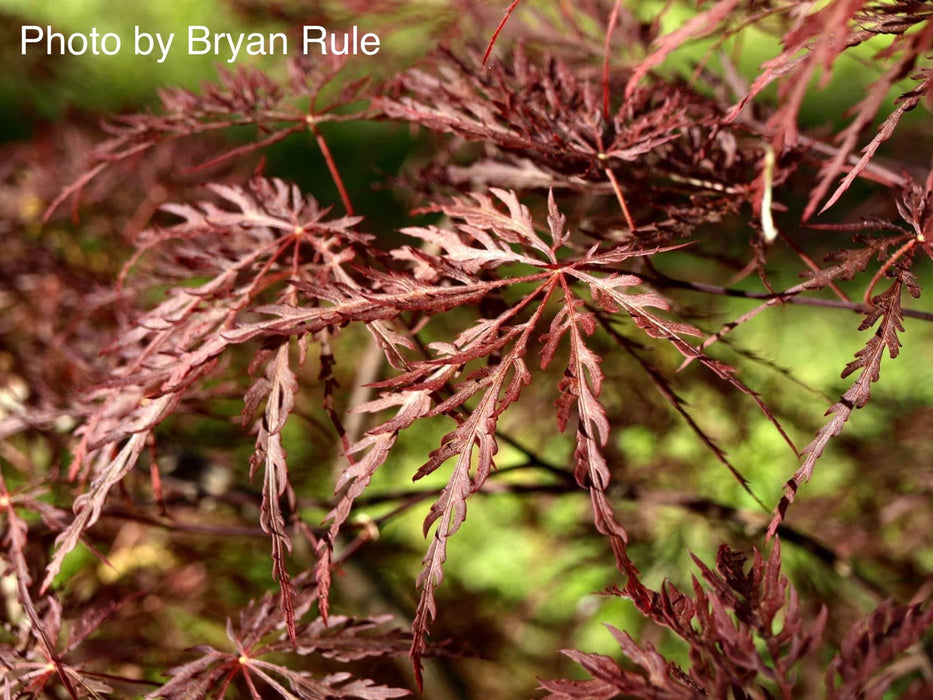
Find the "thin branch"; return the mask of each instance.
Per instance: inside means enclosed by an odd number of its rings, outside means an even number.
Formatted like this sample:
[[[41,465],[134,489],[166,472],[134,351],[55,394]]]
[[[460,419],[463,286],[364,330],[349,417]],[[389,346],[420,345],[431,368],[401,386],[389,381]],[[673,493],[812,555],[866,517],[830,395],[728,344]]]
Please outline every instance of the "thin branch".
[[[870,307],[862,303],[854,301],[842,301],[838,299],[824,299],[799,296],[800,292],[780,292],[774,293],[749,291],[722,286],[676,279],[668,276],[654,269],[654,274],[646,275],[641,272],[637,273],[646,281],[661,288],[668,287],[684,289],[709,294],[766,301],[773,301],[788,304],[844,309],[863,314],[869,311]],[[903,316],[929,322],[933,321],[933,313],[918,310],[902,309]]]

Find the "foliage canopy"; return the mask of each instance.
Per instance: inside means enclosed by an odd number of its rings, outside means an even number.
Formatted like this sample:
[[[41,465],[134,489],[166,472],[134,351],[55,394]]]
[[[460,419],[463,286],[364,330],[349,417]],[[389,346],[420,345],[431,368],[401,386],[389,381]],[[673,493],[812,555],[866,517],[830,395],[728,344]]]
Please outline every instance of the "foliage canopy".
[[[78,117],[39,131],[31,142],[10,145],[2,185],[1,503],[6,609],[0,640],[3,697],[208,697],[393,698],[421,689],[424,657],[454,665],[482,642],[477,619],[465,641],[437,631],[449,606],[482,607],[464,589],[443,595],[449,553],[472,515],[499,493],[513,496],[532,522],[556,499],[585,494],[590,514],[557,537],[598,543],[585,565],[607,572],[605,596],[630,601],[631,630],[609,625],[618,656],[565,649],[590,679],[551,679],[542,664],[539,690],[552,698],[664,698],[927,697],[933,690],[929,642],[929,481],[923,468],[933,444],[929,359],[914,364],[889,436],[877,441],[845,430],[855,411],[869,404],[910,323],[922,338],[933,315],[918,305],[923,268],[933,256],[933,170],[890,161],[930,138],[903,121],[933,92],[933,10],[918,0],[799,2],[737,0],[635,5],[597,0],[524,6],[516,0],[501,19],[481,4],[451,1],[430,18],[404,1],[384,0],[313,10],[285,2],[274,18],[291,26],[344,23],[357,4],[390,31],[414,24],[437,35],[438,48],[392,75],[371,77],[364,58],[290,56],[284,65],[229,69],[198,90],[165,88],[158,110],[111,117],[102,140]],[[770,346],[808,342],[804,327],[856,312],[851,334],[861,342],[834,398],[810,389],[806,364],[784,368],[734,339],[763,319],[794,311],[803,322],[761,335]],[[715,565],[689,554],[700,576],[687,580],[685,535],[677,544],[680,570],[659,568],[652,560],[659,510],[670,506],[684,529],[699,515],[720,527]],[[850,55],[876,74],[830,130],[800,116]],[[366,132],[412,144],[400,171],[354,183],[340,175],[381,144],[362,140]],[[795,522],[795,503],[842,440],[857,467],[833,499],[822,492]],[[380,535],[425,503],[421,571],[409,577],[397,550],[411,544]],[[415,597],[375,611],[351,591],[354,580],[391,588],[384,570],[404,579]],[[281,173],[300,169],[298,140],[310,137],[330,182],[304,188]],[[400,227],[369,206],[366,191],[375,181],[412,203]],[[742,455],[743,439],[764,424],[781,457]],[[267,542],[263,582],[238,569],[256,536]],[[495,661],[503,665],[520,626],[499,612]],[[665,450],[677,424],[705,454],[678,459]],[[765,34],[776,51],[747,79],[749,45]],[[792,584],[781,560],[792,546],[815,573]],[[413,450],[421,456],[406,476],[427,487],[398,489],[385,473],[410,464]],[[640,426],[650,436],[645,468],[638,468],[629,445]],[[137,622],[146,617],[181,620],[165,639]],[[233,2],[245,22],[269,19],[259,3]],[[529,529],[509,521],[484,538],[518,538]],[[211,615],[226,617],[225,636],[197,629]],[[557,545],[544,545],[537,558],[561,560]],[[836,582],[829,596],[812,582],[828,575]],[[379,660],[409,656],[410,671]],[[389,625],[393,606],[410,631]],[[77,560],[86,546],[102,565]],[[118,645],[147,644],[135,658]],[[211,483],[216,460],[226,481]]]

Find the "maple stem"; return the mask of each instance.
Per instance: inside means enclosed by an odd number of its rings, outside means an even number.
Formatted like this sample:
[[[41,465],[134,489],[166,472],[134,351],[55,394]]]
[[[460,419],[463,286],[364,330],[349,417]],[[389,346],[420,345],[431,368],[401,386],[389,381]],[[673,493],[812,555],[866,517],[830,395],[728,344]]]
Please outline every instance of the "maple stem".
[[[498,36],[514,10],[520,2],[522,0],[514,0],[507,9],[505,14],[494,32],[484,53],[482,64],[484,67],[487,62]]]
[[[153,491],[153,496],[159,510],[160,515],[164,516],[168,516],[168,511],[165,504],[160,472],[158,464],[154,441],[151,441],[149,447],[151,455],[150,468],[150,478]]]
[[[605,171],[621,208],[627,223],[633,233],[635,232],[636,228],[632,218],[623,193],[611,169],[607,167]]]
[[[354,211],[352,205],[329,148],[318,128],[316,124],[311,124],[310,127],[314,134],[333,180],[338,190],[340,197],[348,216],[354,216]]]
[[[875,306],[871,297],[874,288],[878,282],[892,265],[911,249],[917,243],[917,239],[913,238],[899,248],[879,269],[873,277],[865,291],[863,298],[864,305],[870,308]]]
[[[653,284],[691,290],[702,293],[750,299],[769,301],[776,303],[844,309],[862,313],[867,309],[861,302],[804,297],[797,294],[789,295],[785,292],[756,292],[721,286],[675,279],[655,270],[652,276],[638,273],[644,280]],[[914,309],[903,309],[902,314],[907,317],[929,322],[933,322],[933,313],[926,312]]]
[[[608,124],[609,118],[609,56],[611,36],[615,28],[618,19],[618,15],[621,5],[621,0],[616,0],[610,15],[604,42],[604,50],[603,73],[602,79],[603,83],[603,117]]]

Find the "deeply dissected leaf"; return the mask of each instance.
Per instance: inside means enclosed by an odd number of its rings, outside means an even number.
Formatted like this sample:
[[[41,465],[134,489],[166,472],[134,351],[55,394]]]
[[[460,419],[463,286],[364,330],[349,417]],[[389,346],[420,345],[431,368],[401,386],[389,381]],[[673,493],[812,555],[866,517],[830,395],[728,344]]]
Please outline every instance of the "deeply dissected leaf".
[[[170,680],[146,697],[170,700],[198,700],[215,696],[240,675],[247,684],[265,685],[282,698],[356,698],[364,700],[400,697],[410,694],[407,690],[379,685],[368,679],[355,678],[346,672],[333,673],[320,677],[306,671],[293,670],[279,661],[268,661],[261,657],[289,651],[302,655],[319,654],[333,660],[348,662],[362,658],[402,654],[410,643],[410,636],[398,631],[380,629],[391,619],[389,615],[360,620],[336,616],[328,622],[319,617],[305,623],[297,623],[293,642],[288,639],[292,632],[282,634],[272,595],[267,595],[253,602],[241,614],[237,624],[228,621],[228,635],[237,648],[237,653],[226,652],[210,647],[198,647],[198,659],[172,669]],[[316,586],[311,585],[305,576],[295,578],[295,609],[298,617],[306,613],[316,596]]]
[[[873,306],[858,329],[865,330],[880,322],[879,327],[865,346],[856,353],[856,358],[844,368],[842,378],[860,370],[859,377],[826,412],[831,418],[818,432],[814,440],[803,450],[804,460],[800,467],[785,485],[785,492],[769,527],[769,533],[773,534],[783,519],[788,507],[793,501],[799,485],[812,477],[814,467],[829,441],[840,433],[853,411],[866,405],[871,397],[871,384],[879,380],[881,362],[886,348],[891,359],[897,357],[901,344],[897,334],[904,331],[901,307],[901,297],[904,284],[901,278],[895,280],[885,292],[875,298]]]
[[[619,590],[615,593],[631,598],[644,615],[690,643],[690,668],[683,668],[665,658],[648,642],[637,643],[626,633],[609,627],[625,656],[635,665],[635,669],[623,668],[607,657],[570,650],[563,652],[582,665],[594,681],[542,681],[542,687],[554,698],[590,697],[612,698],[624,693],[639,697],[681,698],[718,697],[768,698],[794,698],[795,668],[819,642],[826,620],[825,607],[806,629],[802,622],[797,595],[781,571],[780,543],[776,540],[767,562],[756,552],[751,568],[746,571],[746,557],[723,544],[717,557],[716,572],[694,557],[707,586],[694,580],[693,599],[666,582],[659,591],[646,591],[648,597],[641,600]]]
[[[281,602],[290,637],[294,640],[295,632],[294,590],[291,583],[286,562],[286,552],[291,550],[291,540],[286,529],[286,521],[283,512],[283,502],[289,503],[290,510],[294,509],[294,496],[289,481],[286,454],[282,444],[282,430],[294,407],[295,396],[298,386],[295,376],[289,366],[289,343],[282,343],[277,350],[273,360],[269,365],[268,390],[265,413],[258,427],[256,450],[251,461],[253,470],[261,464],[264,469],[263,494],[260,517],[260,526],[272,537],[272,555],[274,576],[281,588]]]
[[[854,625],[842,642],[840,650],[829,665],[826,672],[827,697],[832,699],[850,697],[882,698],[894,679],[890,676],[885,676],[881,671],[895,658],[920,640],[933,627],[933,610],[929,606],[924,610],[919,604],[898,606],[889,601],[884,601],[864,619]]]

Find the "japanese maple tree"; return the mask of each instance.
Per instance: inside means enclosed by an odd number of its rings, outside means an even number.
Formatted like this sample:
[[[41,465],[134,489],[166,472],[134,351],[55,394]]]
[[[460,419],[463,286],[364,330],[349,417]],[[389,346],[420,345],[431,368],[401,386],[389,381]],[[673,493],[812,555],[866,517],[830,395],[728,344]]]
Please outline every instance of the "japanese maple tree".
[[[290,57],[281,63],[227,70],[199,90],[165,88],[159,109],[110,117],[100,131],[74,119],[9,150],[2,195],[0,481],[5,612],[0,640],[3,697],[382,698],[438,693],[423,677],[426,655],[446,660],[486,654],[479,641],[437,632],[451,599],[442,596],[458,534],[490,494],[509,493],[529,504],[584,495],[589,515],[566,535],[599,542],[612,581],[603,597],[627,600],[643,634],[605,619],[619,654],[563,649],[590,678],[526,679],[550,698],[669,698],[926,697],[933,691],[928,574],[921,557],[885,548],[870,530],[911,511],[915,548],[929,547],[927,478],[898,472],[890,503],[864,505],[848,543],[831,541],[845,519],[836,510],[795,521],[795,509],[835,442],[847,439],[854,410],[868,406],[885,367],[899,355],[909,323],[930,338],[920,290],[933,253],[933,170],[916,171],[877,157],[912,128],[901,122],[933,92],[933,9],[919,1],[629,3],[591,0],[489,7],[453,0],[430,18],[402,1],[382,0],[321,9],[285,3],[268,16],[291,25],[347,22],[344,12],[364,12],[391,33],[412,22],[437,36],[437,47],[389,75],[375,75],[363,57]],[[762,379],[762,373],[810,389],[803,367],[783,368],[733,339],[756,321],[782,311],[861,315],[850,328],[863,347],[839,371],[849,384],[833,397],[804,391],[827,415],[819,425]],[[400,571],[412,596],[391,615],[368,608],[343,580],[383,547],[381,531],[421,507],[421,569]],[[714,564],[690,552],[697,575],[658,570],[650,558],[651,509],[662,505],[723,525]],[[396,171],[351,184],[334,135],[374,128],[400,139],[411,128],[411,157]],[[204,617],[226,578],[245,594],[225,615],[225,632],[187,645],[126,633],[143,617]],[[703,397],[725,398],[735,425],[763,425],[783,448],[777,484],[763,484],[754,460],[729,444],[730,431],[704,415]],[[165,465],[179,434],[196,445],[213,421],[235,483],[218,489]],[[829,130],[804,116],[808,99],[831,83],[851,55],[876,73]],[[682,425],[716,466],[702,476],[731,497],[690,492],[692,464],[680,465],[660,448],[672,424]],[[849,601],[794,581],[781,562],[792,548],[845,579]],[[281,149],[307,138],[319,154],[320,188],[305,188],[279,170]],[[405,225],[389,227],[364,201],[376,182],[410,204]],[[644,473],[631,468],[623,443],[639,424],[655,436]],[[263,586],[220,559],[251,548],[263,541]],[[136,577],[107,579],[132,537]],[[903,428],[930,455],[931,427]],[[266,7],[231,2],[247,21],[266,16]],[[928,359],[910,369],[917,387],[931,384]],[[400,468],[423,489],[386,487]],[[113,643],[152,645],[135,659]],[[929,417],[921,390],[903,400]],[[170,600],[188,596],[202,607],[172,609]],[[745,55],[764,35],[770,55]],[[868,457],[856,478],[874,484]],[[487,538],[522,537],[504,525]]]

